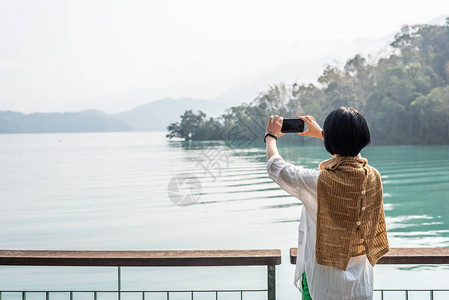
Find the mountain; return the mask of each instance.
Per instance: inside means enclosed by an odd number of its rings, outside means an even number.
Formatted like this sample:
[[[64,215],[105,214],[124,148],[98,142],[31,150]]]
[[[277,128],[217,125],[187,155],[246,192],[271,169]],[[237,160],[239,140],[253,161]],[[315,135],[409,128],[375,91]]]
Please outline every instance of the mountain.
[[[428,22],[427,23],[427,24],[432,25],[436,25],[441,26],[445,24],[446,24],[447,20],[449,17],[449,15],[442,15]]]
[[[173,122],[179,121],[180,116],[188,109],[195,111],[201,110],[209,116],[215,117],[222,114],[229,104],[209,101],[200,99],[186,98],[172,99],[174,98],[166,98],[138,106],[128,111],[115,114],[107,114],[99,110],[86,110],[78,112],[52,113],[39,113],[25,114],[17,112],[7,111],[0,111],[0,133],[39,133],[62,132],[96,132],[119,131],[165,131],[168,125]]]
[[[62,132],[94,132],[117,131],[131,131],[132,127],[111,117],[103,112],[96,110],[88,110],[74,113],[39,113],[25,114],[9,111],[0,111],[0,133],[39,133]]]
[[[166,98],[138,106],[128,111],[111,115],[116,119],[122,122],[131,125],[136,131],[165,131],[168,125],[179,120],[181,115],[187,110],[191,109],[194,111],[200,110],[206,113],[208,117],[215,117],[224,113],[224,109],[230,106],[229,103],[215,102],[200,99],[188,98]]]
[[[347,44],[342,43],[337,39],[329,42],[330,46],[328,51],[319,57],[312,58],[298,62],[294,62],[283,65],[252,80],[235,85],[213,99],[214,101],[225,102],[232,104],[246,102],[250,102],[256,98],[258,94],[268,89],[270,85],[276,84],[282,82],[289,84],[298,83],[298,84],[307,83],[317,83],[317,78],[323,73],[323,67],[327,64],[333,65],[345,60],[358,53],[377,53],[392,41],[394,40],[394,34],[378,39],[358,38]]]
[[[339,39],[329,40],[328,51],[322,52],[319,56],[302,59],[300,57],[298,62],[293,62],[278,67],[251,80],[231,87],[213,99],[213,101],[222,102],[233,104],[252,101],[260,92],[267,90],[269,86],[281,82],[292,84],[295,83],[312,83],[316,84],[316,79],[323,73],[323,67],[327,64],[335,64],[335,60],[341,63],[352,57],[356,54],[371,54],[375,57],[385,56],[385,50],[394,39],[396,33],[394,32],[379,38],[368,38],[360,37],[345,43]],[[432,25],[444,25],[449,15],[443,15],[426,23]]]
[[[281,82],[291,83],[298,82],[311,82],[315,81],[322,69],[323,64],[322,61],[308,61],[310,62],[298,63],[294,63],[281,66],[270,72],[264,74],[250,81],[241,83],[230,88],[215,98],[214,101],[227,103],[231,106],[244,102],[248,103],[255,99],[260,93],[267,90],[269,86]]]
[[[131,89],[121,90],[95,97],[82,100],[78,100],[64,105],[55,110],[59,112],[75,112],[93,109],[100,110],[108,114],[115,114],[132,109],[132,108],[142,104],[158,100],[164,98],[166,94],[157,93],[144,88],[135,87]]]

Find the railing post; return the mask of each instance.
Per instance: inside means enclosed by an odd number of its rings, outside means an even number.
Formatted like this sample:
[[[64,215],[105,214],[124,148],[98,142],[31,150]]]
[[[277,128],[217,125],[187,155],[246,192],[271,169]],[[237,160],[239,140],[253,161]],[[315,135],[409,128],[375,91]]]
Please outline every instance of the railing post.
[[[121,268],[122,267],[118,266],[118,300],[121,300]]]
[[[275,274],[275,265],[268,265],[267,268],[267,286],[268,300],[274,300],[276,299]]]

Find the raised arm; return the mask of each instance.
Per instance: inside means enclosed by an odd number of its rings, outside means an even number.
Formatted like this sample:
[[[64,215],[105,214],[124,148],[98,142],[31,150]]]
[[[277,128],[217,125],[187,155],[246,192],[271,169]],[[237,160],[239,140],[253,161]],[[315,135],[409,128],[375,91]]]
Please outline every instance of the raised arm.
[[[282,133],[281,130],[283,121],[283,117],[280,117],[276,115],[275,117],[271,116],[268,122],[265,134],[270,133],[274,134],[278,137],[285,135],[285,133]],[[267,157],[268,161],[274,154],[279,154],[276,143],[276,138],[273,137],[269,135],[267,136],[266,137],[266,149]]]
[[[319,170],[308,169],[285,162],[279,154],[276,143],[276,138],[267,135],[266,140],[266,151],[268,160],[267,167],[267,171],[270,178],[284,190],[297,198],[312,212],[316,212],[316,197],[312,196],[316,194],[317,180],[319,174]],[[266,133],[271,133],[279,137],[285,134],[281,132],[283,117],[274,116],[276,117],[271,117],[267,125]],[[311,119],[303,119],[308,124],[309,130],[301,135],[321,135],[321,129],[318,124],[314,125]]]

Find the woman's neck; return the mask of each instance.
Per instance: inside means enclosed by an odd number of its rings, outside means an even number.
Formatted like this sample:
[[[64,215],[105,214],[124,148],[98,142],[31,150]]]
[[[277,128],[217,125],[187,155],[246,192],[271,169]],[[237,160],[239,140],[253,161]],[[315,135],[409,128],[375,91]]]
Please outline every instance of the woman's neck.
[[[337,154],[332,154],[334,155],[330,155],[333,156],[334,158],[341,157],[341,155]],[[355,157],[360,157],[361,156],[360,153]]]

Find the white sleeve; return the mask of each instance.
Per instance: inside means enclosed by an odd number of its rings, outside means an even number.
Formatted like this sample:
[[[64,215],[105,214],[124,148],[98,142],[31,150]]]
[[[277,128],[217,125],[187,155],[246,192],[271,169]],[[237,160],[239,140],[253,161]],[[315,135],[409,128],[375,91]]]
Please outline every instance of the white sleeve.
[[[316,206],[317,183],[320,170],[308,169],[285,162],[279,154],[275,154],[268,160],[267,167],[267,171],[271,179],[280,186],[283,190],[299,199],[307,207],[311,208]]]

